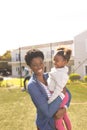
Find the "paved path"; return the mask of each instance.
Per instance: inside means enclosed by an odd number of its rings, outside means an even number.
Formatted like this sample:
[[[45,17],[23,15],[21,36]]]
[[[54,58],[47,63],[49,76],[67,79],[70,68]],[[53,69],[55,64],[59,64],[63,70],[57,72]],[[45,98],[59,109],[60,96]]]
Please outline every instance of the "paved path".
[[[78,103],[74,102],[69,103],[72,105],[83,105],[81,104],[86,105],[87,105],[87,102],[82,102]]]

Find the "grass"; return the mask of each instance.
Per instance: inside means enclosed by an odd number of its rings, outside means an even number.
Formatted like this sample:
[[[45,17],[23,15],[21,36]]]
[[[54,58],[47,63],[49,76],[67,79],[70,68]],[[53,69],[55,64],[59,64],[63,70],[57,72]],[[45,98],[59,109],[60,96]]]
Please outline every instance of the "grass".
[[[32,102],[28,93],[26,92],[22,92],[20,87],[8,87],[2,88],[1,86],[0,91],[0,130],[36,130],[35,121],[36,110]],[[70,119],[72,123],[73,130],[86,130],[87,128],[87,115],[86,117],[87,109],[87,83],[75,82],[76,83],[71,83],[67,85],[68,89],[71,91],[72,95],[72,99],[71,104],[68,110],[68,112]]]
[[[22,87],[23,86],[23,82],[24,78],[19,79],[21,78],[8,78],[2,81],[0,81],[0,87],[12,87],[10,86]]]
[[[72,126],[73,130],[86,130],[87,128],[87,122],[86,124],[87,120],[87,113],[86,115],[87,111],[87,83],[77,82],[73,82],[75,83],[69,83],[71,84],[67,85],[68,89],[71,91],[72,95],[72,99],[71,104],[68,110],[69,115],[72,123]]]
[[[35,117],[35,108],[32,103],[28,94],[28,93],[20,91],[22,90],[20,89],[16,89],[18,88],[14,89],[2,88],[0,90],[0,130],[30,130],[28,129],[33,130],[35,130],[34,115]]]
[[[71,83],[67,85],[67,87],[70,91],[72,95],[72,102],[76,103],[75,102],[77,103],[82,102],[87,102],[87,83],[81,82],[77,81],[79,82],[71,82]]]

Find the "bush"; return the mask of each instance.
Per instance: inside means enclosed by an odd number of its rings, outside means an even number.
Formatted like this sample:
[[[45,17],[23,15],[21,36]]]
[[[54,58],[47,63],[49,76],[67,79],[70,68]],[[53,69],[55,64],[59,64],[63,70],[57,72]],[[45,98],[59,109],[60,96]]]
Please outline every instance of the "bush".
[[[81,76],[80,75],[76,73],[72,73],[71,75],[70,73],[69,79],[72,81],[80,80]]]
[[[2,82],[4,79],[1,75],[0,77],[0,87],[1,87]]]
[[[84,81],[87,82],[87,75],[85,76],[84,77]]]

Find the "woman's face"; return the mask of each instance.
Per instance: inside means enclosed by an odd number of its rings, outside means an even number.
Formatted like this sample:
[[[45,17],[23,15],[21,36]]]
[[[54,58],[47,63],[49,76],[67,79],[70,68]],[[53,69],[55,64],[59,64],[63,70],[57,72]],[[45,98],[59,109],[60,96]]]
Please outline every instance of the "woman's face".
[[[39,75],[43,74],[44,70],[44,63],[42,58],[40,57],[36,57],[32,59],[30,67],[35,74],[38,75]]]

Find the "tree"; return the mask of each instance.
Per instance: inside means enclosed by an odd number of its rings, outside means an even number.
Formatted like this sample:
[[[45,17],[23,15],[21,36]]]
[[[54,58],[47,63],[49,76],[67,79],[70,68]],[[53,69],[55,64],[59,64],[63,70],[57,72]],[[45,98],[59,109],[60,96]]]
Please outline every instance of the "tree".
[[[0,57],[0,71],[2,71],[6,70],[10,72],[11,72],[11,65],[8,64],[9,61],[11,61],[11,51],[7,51],[1,56]]]
[[[11,51],[6,51],[0,58],[0,60],[5,61],[11,61]]]

